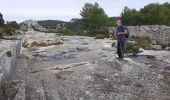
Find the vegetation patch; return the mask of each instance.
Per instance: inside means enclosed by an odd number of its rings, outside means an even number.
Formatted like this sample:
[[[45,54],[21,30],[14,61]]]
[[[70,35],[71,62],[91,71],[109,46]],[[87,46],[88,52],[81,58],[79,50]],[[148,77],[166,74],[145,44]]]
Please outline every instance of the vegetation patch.
[[[128,43],[130,42],[126,43],[124,50],[125,53],[128,53],[133,55],[137,55],[137,53],[141,52],[139,50],[139,46],[135,43]]]
[[[151,48],[151,39],[149,37],[145,36],[139,36],[137,37],[132,37],[138,46],[146,50],[152,49]]]
[[[104,39],[106,36],[103,34],[96,34],[95,37],[95,39]]]

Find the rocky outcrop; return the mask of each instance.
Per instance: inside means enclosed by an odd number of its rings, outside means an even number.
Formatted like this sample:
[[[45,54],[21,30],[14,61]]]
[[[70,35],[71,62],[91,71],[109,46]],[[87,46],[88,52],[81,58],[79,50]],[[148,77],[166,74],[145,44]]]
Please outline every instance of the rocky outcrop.
[[[18,55],[20,54],[21,42],[20,40],[3,40],[2,42],[1,40],[0,49],[1,47],[0,52],[0,86],[5,82],[10,79],[10,76],[14,69],[16,64]]]
[[[33,20],[27,20],[23,22],[20,24],[20,31],[25,31],[23,32],[29,31],[33,31],[46,32],[47,30],[47,29],[37,23],[37,21]]]
[[[128,28],[132,37],[135,36],[146,36],[151,38],[151,41],[155,42],[152,44],[157,45],[168,45],[166,46],[170,45],[170,40],[169,42],[170,38],[170,27],[168,26],[163,26],[165,25],[160,26],[156,25],[151,25],[147,26],[129,26]],[[114,28],[109,28],[109,31],[112,32],[114,32],[112,31],[116,29],[113,27]]]

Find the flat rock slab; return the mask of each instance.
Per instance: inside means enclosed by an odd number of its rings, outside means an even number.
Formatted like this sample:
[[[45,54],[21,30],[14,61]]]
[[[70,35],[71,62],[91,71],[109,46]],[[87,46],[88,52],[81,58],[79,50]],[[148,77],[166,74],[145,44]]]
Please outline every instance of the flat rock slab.
[[[111,48],[112,40],[106,39],[93,39],[93,37],[77,36],[61,36],[62,40],[64,40],[64,45],[58,45],[29,50],[30,49],[23,49],[22,52],[24,56],[20,58],[20,63],[17,68],[22,70],[16,74],[16,78],[25,78],[25,90],[26,96],[25,100],[138,100],[168,100],[170,92],[170,85],[169,87],[170,80],[168,76],[170,73],[166,66],[166,70],[162,70],[151,68],[147,64],[136,62],[132,58],[127,58],[123,61],[119,61],[115,59],[116,55],[116,48]],[[160,60],[164,60],[168,57],[162,55]],[[69,55],[75,55],[69,59]],[[153,55],[157,57],[161,54],[158,53],[158,55]],[[167,50],[166,55],[170,54]],[[24,60],[26,64],[21,63]],[[24,77],[18,77],[22,75]],[[144,54],[149,52],[145,52]],[[86,45],[83,44],[86,43]]]

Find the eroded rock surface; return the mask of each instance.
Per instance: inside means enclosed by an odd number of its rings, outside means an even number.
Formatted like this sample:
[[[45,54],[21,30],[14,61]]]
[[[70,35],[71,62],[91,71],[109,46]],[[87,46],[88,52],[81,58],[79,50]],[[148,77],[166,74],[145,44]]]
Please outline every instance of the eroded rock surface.
[[[55,34],[45,35],[33,33],[35,38],[31,38],[32,34],[26,35],[28,42],[37,40],[42,39],[43,36],[48,38],[46,39],[53,39],[56,37],[64,41],[62,45],[55,45],[43,47],[33,48],[22,48],[22,54],[19,58],[16,70],[13,76],[14,80],[25,80],[25,100],[166,100],[170,99],[170,77],[169,79],[170,72],[169,59],[170,55],[169,51],[145,51],[138,55],[151,55],[145,58],[147,59],[133,58],[126,56],[124,61],[119,61],[115,59],[116,55],[116,48],[111,47],[112,43],[117,41],[106,39],[93,39],[92,37],[78,36],[56,36]],[[156,62],[158,61],[165,62],[161,64]]]

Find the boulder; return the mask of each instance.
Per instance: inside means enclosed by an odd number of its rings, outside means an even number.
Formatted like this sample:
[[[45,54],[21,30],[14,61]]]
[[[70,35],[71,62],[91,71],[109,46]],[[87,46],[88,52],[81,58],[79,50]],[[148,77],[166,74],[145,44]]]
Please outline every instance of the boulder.
[[[170,47],[166,47],[165,50],[170,51]]]
[[[163,48],[159,45],[151,45],[151,49],[154,50],[161,50]]]
[[[27,20],[23,22],[20,24],[20,29],[18,30],[22,31],[26,31],[24,32],[29,31],[33,31],[46,32],[47,30],[47,29],[40,25],[39,25],[37,21],[33,20]]]

